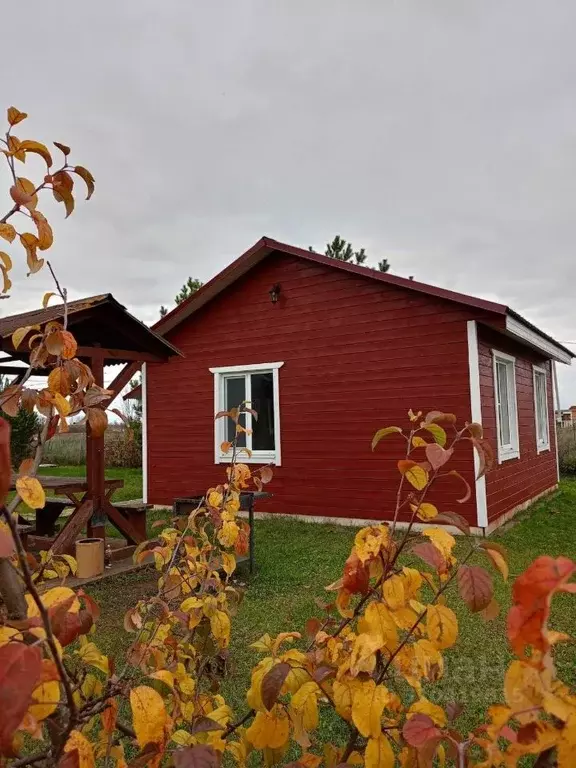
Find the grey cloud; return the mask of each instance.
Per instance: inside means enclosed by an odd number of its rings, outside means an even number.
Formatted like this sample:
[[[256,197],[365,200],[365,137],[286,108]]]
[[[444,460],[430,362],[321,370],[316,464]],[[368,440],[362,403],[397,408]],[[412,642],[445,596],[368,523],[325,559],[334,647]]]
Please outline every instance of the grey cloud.
[[[98,192],[67,221],[52,207],[56,236],[52,260],[74,295],[111,291],[147,322],[156,319],[159,304],[168,303],[189,273],[207,280],[264,233],[302,246],[321,245],[336,232],[367,248],[372,261],[388,256],[394,271],[510,304],[559,338],[576,341],[576,309],[572,291],[576,281],[576,61],[573,50],[576,5],[570,0],[256,0],[104,1],[93,5],[66,0],[51,4],[30,0],[21,36],[21,7],[4,8],[4,54],[3,102],[13,103],[32,114],[25,131],[36,138],[63,140],[72,145],[75,158],[95,172]],[[24,267],[14,287],[10,311],[34,306],[50,282],[45,274],[24,281]],[[561,371],[562,401],[576,400],[576,372]]]

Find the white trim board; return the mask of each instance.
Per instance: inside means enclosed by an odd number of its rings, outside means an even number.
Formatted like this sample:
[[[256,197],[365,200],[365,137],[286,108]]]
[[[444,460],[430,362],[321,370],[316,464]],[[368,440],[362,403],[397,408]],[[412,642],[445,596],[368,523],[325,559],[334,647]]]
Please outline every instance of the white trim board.
[[[535,430],[537,455],[550,450],[550,435],[549,412],[548,390],[547,371],[545,367],[534,365],[532,367],[532,373],[534,404]],[[538,375],[544,376],[544,391],[545,407],[546,429],[547,442],[540,444],[538,433],[538,404],[537,387],[536,383]]]
[[[520,449],[517,394],[516,385],[516,359],[510,355],[492,348],[493,367],[493,381],[496,423],[497,451],[498,464],[508,460],[520,458]],[[503,447],[500,432],[499,395],[497,368],[497,362],[506,363],[506,370],[510,442]],[[511,364],[512,376],[508,377],[508,368]]]
[[[479,356],[478,349],[477,324],[476,320],[469,320],[467,324],[468,354],[471,412],[472,422],[482,423],[482,415],[480,385]],[[480,467],[480,459],[475,449],[473,449],[474,463],[476,499],[477,513],[477,524],[481,528],[488,526],[488,519],[486,485],[486,480],[485,476],[478,478]]]
[[[511,334],[534,347],[545,354],[548,358],[570,365],[572,359],[569,353],[544,337],[536,331],[528,327],[518,320],[508,315],[506,318],[506,330]]]
[[[141,386],[142,418],[142,483],[143,503],[147,503],[148,497],[148,451],[147,428],[147,368],[146,363],[143,363],[141,369],[141,377],[142,381]]]

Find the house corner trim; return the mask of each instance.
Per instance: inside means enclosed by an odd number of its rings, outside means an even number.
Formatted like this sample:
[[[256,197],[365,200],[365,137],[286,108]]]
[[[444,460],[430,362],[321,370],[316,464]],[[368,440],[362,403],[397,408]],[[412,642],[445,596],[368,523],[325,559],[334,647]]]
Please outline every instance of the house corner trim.
[[[480,383],[477,324],[476,320],[468,320],[467,325],[468,355],[471,410],[471,417],[473,422],[482,423],[482,415]],[[477,451],[473,449],[475,478],[477,478],[475,482],[477,517],[477,526],[485,529],[488,525],[486,482],[484,475],[478,479],[478,475],[480,468],[480,461]]]
[[[142,485],[143,503],[148,503],[148,462],[147,429],[147,365],[143,362],[141,371],[142,385],[141,393],[142,403]]]

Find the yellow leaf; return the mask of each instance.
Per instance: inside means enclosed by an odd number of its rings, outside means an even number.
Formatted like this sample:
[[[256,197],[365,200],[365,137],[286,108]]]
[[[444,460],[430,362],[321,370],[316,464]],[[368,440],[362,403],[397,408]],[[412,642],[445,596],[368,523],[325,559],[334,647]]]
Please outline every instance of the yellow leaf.
[[[59,414],[63,417],[69,416],[71,410],[71,406],[69,402],[63,395],[58,392],[53,392],[52,395],[53,403]]]
[[[447,438],[445,430],[437,424],[433,423],[423,424],[422,428],[428,431],[433,437],[436,443],[443,447],[445,446]]]
[[[78,755],[78,768],[95,768],[95,762],[93,749],[91,744],[85,736],[80,732],[75,730],[70,733],[63,752],[67,753],[77,751]]]
[[[543,700],[544,688],[538,670],[529,664],[516,660],[511,663],[506,672],[504,682],[505,701],[513,713],[523,712],[532,708],[541,706]],[[537,718],[537,713],[532,713],[532,719]]]
[[[404,588],[404,581],[402,576],[395,574],[386,579],[383,584],[383,595],[388,607],[392,610],[399,609],[405,605],[406,599]]]
[[[11,243],[15,239],[16,231],[12,224],[6,223],[0,223],[0,236],[6,240]]]
[[[238,525],[232,521],[225,521],[222,526],[218,531],[217,536],[219,543],[224,547],[229,548],[233,546],[237,539],[240,531]]]
[[[395,762],[394,753],[389,741],[385,735],[381,734],[376,738],[369,738],[365,752],[365,758],[364,762],[365,768],[394,768]]]
[[[77,652],[80,657],[86,665],[93,666],[108,675],[109,665],[107,657],[102,654],[94,643],[88,642],[82,644]]]
[[[45,503],[45,492],[37,478],[28,476],[22,476],[17,478],[16,483],[16,489],[23,502],[33,509],[39,509],[44,507]]]
[[[436,681],[442,677],[444,669],[444,665],[442,656],[440,652],[429,639],[420,639],[412,645],[415,660],[422,677],[432,681]]]
[[[377,555],[384,548],[389,544],[390,537],[388,527],[382,524],[361,529],[356,533],[354,545],[357,554],[359,558],[363,563]]]
[[[12,335],[12,342],[14,349],[18,349],[20,345],[29,332],[33,330],[40,330],[40,325],[33,325],[31,326],[25,326],[17,329]]]
[[[310,681],[301,686],[297,692],[292,696],[291,705],[295,712],[301,715],[303,727],[307,730],[315,729],[318,724],[318,710],[317,699],[320,691],[316,682]]]
[[[412,439],[412,446],[415,448],[421,447],[425,447],[428,444],[426,440],[419,436],[414,436]]]
[[[221,506],[223,499],[223,495],[219,491],[213,490],[208,493],[206,501],[209,506],[218,508]]]
[[[347,677],[343,677],[334,681],[333,688],[333,695],[337,713],[344,719],[349,722],[352,717],[352,704],[354,693],[361,685],[360,681]]]
[[[442,528],[438,527],[432,527],[434,528],[429,528],[423,531],[423,535],[427,536],[442,554],[446,560],[450,560],[452,550],[455,544],[455,540],[452,535]]]
[[[0,264],[0,269],[2,273],[3,280],[2,291],[4,294],[8,292],[12,286],[12,282],[8,275],[8,271],[4,264]],[[0,259],[5,260],[5,258],[8,255],[0,251]]]
[[[28,178],[20,177],[16,179],[15,187],[18,191],[20,198],[24,202],[20,203],[30,211],[34,210],[36,207],[38,199],[35,190],[35,186]]]
[[[442,605],[428,605],[427,610],[426,623],[427,633],[430,640],[437,648],[442,649],[451,647],[456,641],[458,634],[458,624],[457,619],[453,611],[447,607]]]
[[[155,680],[159,680],[171,689],[174,689],[174,677],[173,673],[166,669],[162,669],[150,674],[149,677]]]
[[[48,608],[62,602],[67,600],[72,597],[75,597],[73,590],[67,587],[54,587],[45,592],[41,597],[43,605]],[[75,599],[68,610],[71,613],[77,613],[80,609],[80,603],[78,599]],[[40,615],[36,613],[31,614],[29,611],[28,615]]]
[[[274,749],[282,748],[288,740],[289,734],[289,722],[288,717],[284,709],[281,705],[277,704],[268,712],[258,712],[252,724],[246,731],[246,739],[257,749],[263,749],[267,747]]]
[[[236,560],[233,554],[222,552],[222,565],[223,569],[229,577],[233,573],[236,567]]]
[[[177,745],[185,747],[193,744],[194,738],[189,732],[180,729],[174,732],[171,736],[171,741],[175,742]]]
[[[429,716],[438,727],[445,727],[447,723],[447,718],[443,709],[438,705],[431,702],[423,697],[412,704],[408,710],[408,714],[423,714]]]
[[[371,446],[373,451],[380,441],[380,440],[387,436],[391,434],[398,433],[402,434],[402,430],[398,427],[392,426],[378,430],[374,435]]]
[[[381,721],[383,710],[389,698],[389,692],[383,685],[376,685],[375,680],[371,679],[361,683],[354,693],[352,703],[352,719],[359,732],[365,737],[370,737],[376,739],[381,735]]]
[[[263,678],[276,661],[271,657],[266,657],[259,662],[252,672],[251,681],[251,685],[246,695],[247,701],[250,707],[256,710],[266,711],[261,696],[261,690]]]
[[[571,713],[561,734],[557,746],[558,768],[571,768],[574,763],[574,755],[576,751],[576,713]]]
[[[228,646],[230,639],[230,620],[227,614],[223,611],[217,610],[210,618],[211,631],[218,642],[221,648],[225,648]]]
[[[42,721],[51,715],[56,709],[60,700],[60,687],[58,681],[49,681],[38,686],[34,691],[32,695],[33,702],[30,706],[28,712],[38,721]]]
[[[92,195],[95,187],[94,182],[94,178],[91,173],[85,168],[81,166],[75,166],[74,171],[77,174],[83,179],[86,184],[87,188],[87,195],[86,199],[88,200]]]
[[[56,293],[54,292],[46,292],[43,297],[42,301],[42,305],[45,309],[46,308],[48,304],[51,297],[56,295]]]
[[[367,607],[364,615],[359,623],[359,629],[360,631],[372,636],[377,640],[379,648],[386,648],[390,651],[395,650],[398,644],[398,636],[396,626],[390,612],[386,606],[381,602],[371,601]]]
[[[410,504],[410,507],[413,512],[417,514],[417,517],[423,520],[427,521],[434,518],[438,515],[438,511],[436,507],[430,503],[424,502],[420,504]]]
[[[417,490],[421,490],[425,488],[429,480],[429,475],[426,469],[416,463],[410,462],[410,466],[404,471],[400,470],[408,482]]]
[[[164,740],[164,733],[168,718],[163,699],[159,693],[149,686],[138,686],[130,691],[130,704],[132,712],[134,730],[136,734],[138,745],[143,749],[147,743],[161,744]]]
[[[506,582],[509,574],[509,568],[506,560],[504,556],[498,551],[494,549],[488,549],[484,549],[486,554],[490,559],[494,565],[499,571]]]
[[[422,585],[423,580],[420,573],[417,569],[406,567],[402,567],[402,576],[404,583],[404,589],[407,600],[416,597],[418,592]]]

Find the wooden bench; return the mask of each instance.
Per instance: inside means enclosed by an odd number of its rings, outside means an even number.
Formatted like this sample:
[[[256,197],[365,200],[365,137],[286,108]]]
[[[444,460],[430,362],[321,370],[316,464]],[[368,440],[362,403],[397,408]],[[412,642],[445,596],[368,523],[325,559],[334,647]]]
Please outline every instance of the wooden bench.
[[[56,533],[56,522],[61,515],[65,508],[74,506],[69,500],[61,498],[51,497],[46,499],[44,508],[35,510],[35,524],[32,526],[29,521],[21,515],[18,516],[18,523],[22,525],[27,526],[31,529],[29,533],[39,536],[53,537]]]
[[[25,524],[18,522],[17,524],[17,528],[20,539],[25,550],[29,549],[28,548],[28,535],[34,533],[34,526],[29,524]]]
[[[110,516],[109,520],[117,529],[130,543],[137,544],[147,539],[147,522],[146,518],[148,509],[152,508],[152,504],[148,504],[141,501],[137,500],[135,501],[113,502],[113,506],[121,516],[128,524],[122,527],[121,521],[112,519]]]

